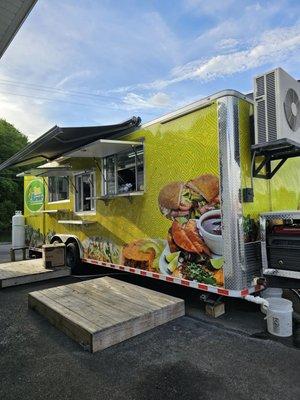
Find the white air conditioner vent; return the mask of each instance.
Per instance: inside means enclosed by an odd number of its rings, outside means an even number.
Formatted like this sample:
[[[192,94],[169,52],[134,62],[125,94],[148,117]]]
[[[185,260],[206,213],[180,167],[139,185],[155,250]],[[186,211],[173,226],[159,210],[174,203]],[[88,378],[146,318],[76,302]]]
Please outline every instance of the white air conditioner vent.
[[[259,76],[261,77],[258,77],[256,81],[257,89],[257,93],[256,93],[258,97],[264,95],[265,93],[265,89],[264,76]]]
[[[290,139],[300,144],[300,83],[294,79],[280,68],[256,77],[254,83],[254,103],[255,125],[255,134],[256,144],[260,144],[272,142],[279,139]]]
[[[266,126],[265,107],[265,100],[262,100],[258,102],[257,103],[256,107],[257,111],[256,113],[257,117],[258,138],[259,143],[266,142]]]
[[[275,78],[275,74],[276,73],[272,72],[266,75],[266,83],[267,105],[268,105],[267,109],[268,133],[268,141],[277,139],[277,135],[276,112],[276,99]]]

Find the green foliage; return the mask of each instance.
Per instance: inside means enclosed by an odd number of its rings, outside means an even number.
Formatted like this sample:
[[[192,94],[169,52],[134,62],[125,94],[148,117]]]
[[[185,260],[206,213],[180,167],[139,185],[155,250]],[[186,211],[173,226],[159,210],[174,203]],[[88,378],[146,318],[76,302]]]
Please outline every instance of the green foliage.
[[[4,200],[6,201],[1,201],[0,206],[0,231],[4,232],[10,229],[11,220],[12,216],[17,208],[16,207],[15,201],[9,200]]]
[[[187,275],[189,279],[199,281],[197,282],[202,282],[207,284],[214,285],[216,284],[216,281],[212,274],[204,269],[202,265],[198,265],[195,263],[190,263],[186,268],[185,272]]]
[[[17,168],[5,169],[7,170],[0,171],[0,231],[4,231],[10,228],[11,219],[15,210],[23,210],[23,178],[16,178],[16,174],[21,170]],[[18,131],[15,127],[4,120],[0,118],[0,163],[2,163],[27,145],[28,141],[27,137]]]

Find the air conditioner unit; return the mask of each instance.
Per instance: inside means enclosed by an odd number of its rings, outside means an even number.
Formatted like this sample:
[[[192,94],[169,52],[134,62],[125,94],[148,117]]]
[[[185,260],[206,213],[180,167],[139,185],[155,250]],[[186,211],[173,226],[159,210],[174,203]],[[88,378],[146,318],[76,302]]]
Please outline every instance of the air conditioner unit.
[[[255,144],[269,143],[281,139],[288,139],[300,144],[300,83],[280,68],[274,70],[254,78],[254,106],[255,128]]]

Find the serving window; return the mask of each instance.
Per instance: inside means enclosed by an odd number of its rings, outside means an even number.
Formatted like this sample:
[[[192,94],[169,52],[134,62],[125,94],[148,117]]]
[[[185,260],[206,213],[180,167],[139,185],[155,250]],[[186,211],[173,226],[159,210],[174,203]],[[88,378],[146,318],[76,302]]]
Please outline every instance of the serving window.
[[[95,211],[95,176],[94,172],[85,172],[80,174],[75,175],[75,211],[78,212]]]
[[[69,198],[69,182],[67,177],[63,176],[49,176],[48,179],[48,201],[51,202],[55,202],[59,201],[68,200]]]
[[[129,149],[103,158],[102,161],[103,172],[102,187],[102,195],[107,196],[114,196],[138,193],[144,192],[144,150],[143,145],[136,145]]]

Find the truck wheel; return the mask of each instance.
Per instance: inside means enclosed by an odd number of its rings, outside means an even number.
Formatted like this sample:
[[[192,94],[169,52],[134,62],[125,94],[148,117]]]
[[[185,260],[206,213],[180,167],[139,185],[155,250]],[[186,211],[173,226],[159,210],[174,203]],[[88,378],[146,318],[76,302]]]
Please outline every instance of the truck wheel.
[[[61,244],[62,242],[58,240],[56,240],[50,243],[56,245],[57,244]]]
[[[74,273],[75,273],[79,272],[80,266],[80,256],[78,246],[76,243],[69,243],[66,247],[66,263],[69,268],[71,268],[71,272]]]

